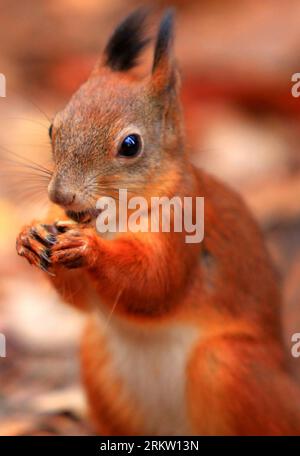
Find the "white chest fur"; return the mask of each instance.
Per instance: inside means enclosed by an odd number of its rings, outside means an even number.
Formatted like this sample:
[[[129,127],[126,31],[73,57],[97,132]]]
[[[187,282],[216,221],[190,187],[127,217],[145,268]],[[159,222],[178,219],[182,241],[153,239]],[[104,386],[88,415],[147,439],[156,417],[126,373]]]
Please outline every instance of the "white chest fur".
[[[190,353],[198,334],[195,328],[187,326],[164,326],[157,329],[147,328],[143,329],[114,320],[110,322],[107,332],[108,340],[108,348],[111,353],[112,365],[114,372],[122,381],[126,394],[138,407],[144,419],[145,434],[178,435],[186,435],[192,432],[188,423],[186,407],[186,366]]]

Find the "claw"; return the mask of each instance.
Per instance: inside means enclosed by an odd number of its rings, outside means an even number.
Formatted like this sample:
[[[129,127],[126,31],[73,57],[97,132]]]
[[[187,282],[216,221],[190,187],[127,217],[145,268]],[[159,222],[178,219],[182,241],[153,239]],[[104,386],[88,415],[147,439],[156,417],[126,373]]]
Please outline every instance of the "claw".
[[[46,263],[45,262],[44,258],[41,258],[39,264],[39,268],[48,274],[52,276],[56,276],[55,275],[53,272],[49,271],[48,267],[51,265]]]
[[[44,238],[37,232],[36,228],[32,228],[30,232],[30,235],[36,240],[46,247],[50,247],[56,243],[56,238],[53,234],[49,234]]]
[[[58,234],[58,232],[55,225],[45,224],[40,225],[51,234],[54,236]]]
[[[52,234],[49,234],[46,238],[46,240],[51,246],[55,244],[57,241],[56,237]]]
[[[51,263],[51,258],[50,260],[51,253],[50,249],[47,249],[43,250],[43,251],[39,253],[39,255],[45,262],[49,264]]]
[[[74,222],[68,221],[56,221],[54,224],[55,228],[57,229],[59,233],[65,233],[66,231],[74,226]]]

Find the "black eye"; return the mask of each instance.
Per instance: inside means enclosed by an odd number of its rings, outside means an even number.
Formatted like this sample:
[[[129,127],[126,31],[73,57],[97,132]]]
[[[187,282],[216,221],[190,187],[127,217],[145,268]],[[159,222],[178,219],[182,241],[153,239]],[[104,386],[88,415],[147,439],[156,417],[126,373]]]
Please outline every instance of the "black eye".
[[[119,156],[126,157],[133,157],[137,155],[140,151],[141,147],[141,140],[138,134],[131,134],[126,137],[122,142],[118,152]]]
[[[52,135],[53,125],[51,124],[48,131],[50,139],[52,139]]]

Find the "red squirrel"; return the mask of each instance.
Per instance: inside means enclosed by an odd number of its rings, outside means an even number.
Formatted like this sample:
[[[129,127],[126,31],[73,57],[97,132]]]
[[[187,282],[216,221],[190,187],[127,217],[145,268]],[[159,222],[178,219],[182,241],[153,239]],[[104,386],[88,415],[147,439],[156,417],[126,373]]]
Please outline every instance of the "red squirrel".
[[[49,273],[50,280],[65,301],[87,313],[88,323],[82,338],[81,373],[96,433],[110,435],[281,435],[300,433],[300,412],[299,389],[290,372],[281,334],[280,312],[281,296],[276,277],[259,228],[240,197],[225,185],[190,163],[186,151],[180,98],[180,79],[173,51],[173,12],[167,9],[160,23],[155,42],[152,70],[143,78],[134,71],[139,56],[150,41],[144,36],[146,12],[139,10],[131,14],[116,28],[90,77],[73,96],[65,108],[55,116],[49,131],[52,145],[54,167],[48,189],[52,204],[47,219],[24,227],[17,239],[17,252],[32,264]],[[103,195],[117,199],[117,190],[126,188],[129,194],[142,196],[148,201],[151,196],[205,197],[205,234],[202,243],[185,243],[185,232],[118,232],[111,239],[100,235],[95,226],[97,200]]]

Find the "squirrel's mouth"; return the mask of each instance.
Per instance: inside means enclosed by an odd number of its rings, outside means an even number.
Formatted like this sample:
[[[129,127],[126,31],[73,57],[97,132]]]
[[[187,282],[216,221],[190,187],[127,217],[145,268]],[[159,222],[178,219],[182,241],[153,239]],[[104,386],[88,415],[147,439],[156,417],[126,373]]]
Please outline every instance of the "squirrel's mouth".
[[[78,223],[82,223],[86,224],[89,223],[96,218],[100,214],[101,210],[97,209],[86,209],[88,210],[80,211],[76,212],[76,211],[67,210],[66,213],[67,216]]]

